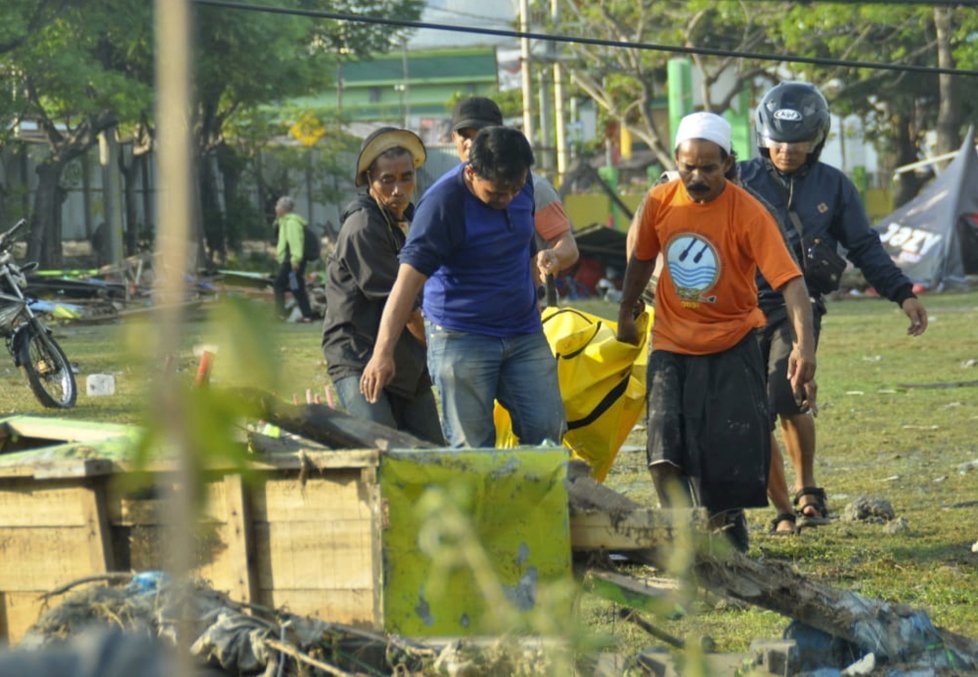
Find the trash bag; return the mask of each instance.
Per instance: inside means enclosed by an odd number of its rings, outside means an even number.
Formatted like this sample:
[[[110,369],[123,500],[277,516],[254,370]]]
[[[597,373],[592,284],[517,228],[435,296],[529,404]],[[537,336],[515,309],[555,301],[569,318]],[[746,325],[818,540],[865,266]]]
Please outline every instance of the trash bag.
[[[593,477],[599,482],[605,479],[622,444],[644,411],[646,399],[647,344],[652,321],[651,311],[643,312],[636,321],[640,341],[639,345],[623,343],[616,339],[617,326],[615,322],[572,308],[547,307],[543,312],[543,327],[549,343],[558,361],[558,381],[569,427],[562,442],[576,458],[586,461],[591,467]],[[496,448],[518,447],[518,440],[513,432],[508,412],[497,402],[494,413],[497,435]]]

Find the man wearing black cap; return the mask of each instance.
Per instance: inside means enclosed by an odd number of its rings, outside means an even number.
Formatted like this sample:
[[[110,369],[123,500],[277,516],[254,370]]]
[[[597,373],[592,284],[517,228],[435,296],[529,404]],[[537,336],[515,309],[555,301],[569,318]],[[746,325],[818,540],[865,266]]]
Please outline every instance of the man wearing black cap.
[[[549,246],[540,250],[537,255],[537,266],[541,280],[568,268],[578,260],[579,254],[570,223],[556,190],[546,178],[531,172],[535,205],[534,222],[538,236]],[[503,117],[498,105],[487,97],[471,97],[459,101],[452,114],[452,139],[461,162],[467,162],[472,140],[481,128],[503,125]]]

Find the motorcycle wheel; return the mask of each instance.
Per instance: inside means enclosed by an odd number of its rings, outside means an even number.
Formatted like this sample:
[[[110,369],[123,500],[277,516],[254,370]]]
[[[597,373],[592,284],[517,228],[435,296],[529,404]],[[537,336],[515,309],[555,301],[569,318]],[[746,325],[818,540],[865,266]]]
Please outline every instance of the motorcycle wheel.
[[[57,342],[42,328],[32,323],[28,328],[28,339],[21,344],[20,364],[24,367],[31,390],[43,406],[51,408],[70,408],[74,406],[77,396],[77,390],[75,378],[67,358]]]

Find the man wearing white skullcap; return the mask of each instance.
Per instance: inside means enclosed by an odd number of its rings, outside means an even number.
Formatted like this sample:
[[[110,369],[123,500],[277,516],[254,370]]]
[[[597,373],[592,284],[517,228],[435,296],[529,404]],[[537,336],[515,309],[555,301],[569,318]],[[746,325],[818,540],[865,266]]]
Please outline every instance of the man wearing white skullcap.
[[[719,115],[702,112],[683,117],[676,133],[675,158],[680,178],[650,189],[634,233],[634,246],[626,271],[619,313],[618,338],[636,344],[637,338],[633,312],[661,251],[665,264],[655,289],[656,313],[648,372],[648,464],[663,507],[692,503],[706,507],[713,527],[724,530],[737,549],[747,551],[747,531],[743,508],[765,506],[771,442],[764,369],[754,332],[766,322],[757,304],[756,271],[760,269],[767,280],[784,294],[796,339],[789,362],[789,378],[796,393],[802,398],[815,370],[810,304],[800,270],[786,247],[779,227],[762,204],[726,177],[734,165],[730,125]]]

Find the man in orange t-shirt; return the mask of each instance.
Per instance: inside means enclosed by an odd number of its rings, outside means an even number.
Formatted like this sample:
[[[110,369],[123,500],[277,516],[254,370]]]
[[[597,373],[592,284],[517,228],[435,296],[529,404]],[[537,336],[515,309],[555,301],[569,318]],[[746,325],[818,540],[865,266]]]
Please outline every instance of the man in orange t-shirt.
[[[766,372],[753,331],[766,323],[757,303],[756,270],[784,295],[795,339],[789,363],[789,380],[799,400],[816,371],[811,311],[803,278],[771,214],[742,188],[725,180],[734,163],[729,123],[713,113],[695,113],[682,119],[676,136],[675,153],[680,179],[652,188],[646,200],[626,273],[619,313],[618,338],[637,343],[633,311],[653,271],[658,253],[666,260],[656,288],[656,313],[648,371],[648,462],[661,504],[668,506],[687,501],[706,507],[715,528],[724,528],[738,549],[746,551],[747,535],[743,507],[764,507],[770,458],[770,420],[767,409]]]

